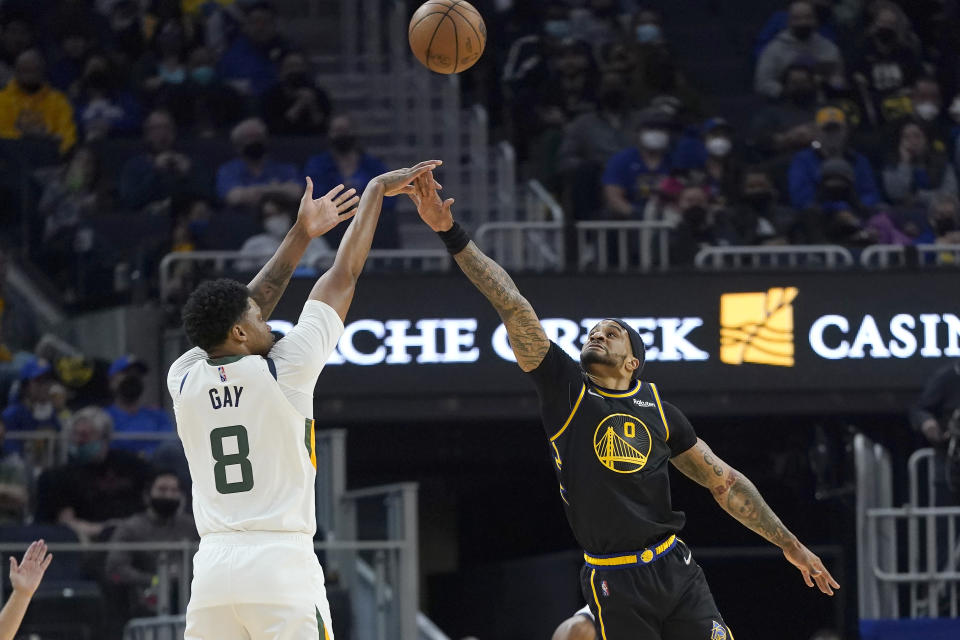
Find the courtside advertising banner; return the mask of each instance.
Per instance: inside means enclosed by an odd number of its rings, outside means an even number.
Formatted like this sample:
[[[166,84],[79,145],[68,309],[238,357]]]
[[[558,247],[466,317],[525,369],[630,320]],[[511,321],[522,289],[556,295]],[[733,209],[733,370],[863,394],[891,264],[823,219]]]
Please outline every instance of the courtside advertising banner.
[[[590,328],[602,317],[622,317],[639,331],[647,346],[647,364],[642,376],[675,393],[753,392],[778,391],[833,393],[849,390],[919,390],[931,372],[960,354],[960,273],[918,271],[903,273],[826,273],[567,276],[517,277],[518,288],[532,303],[549,337],[576,358]],[[430,393],[498,396],[530,392],[532,388],[516,367],[506,330],[493,308],[461,273],[429,277],[363,276],[336,352],[322,375],[317,395],[405,395]],[[294,321],[313,281],[293,282],[274,315],[273,325],[283,331]]]

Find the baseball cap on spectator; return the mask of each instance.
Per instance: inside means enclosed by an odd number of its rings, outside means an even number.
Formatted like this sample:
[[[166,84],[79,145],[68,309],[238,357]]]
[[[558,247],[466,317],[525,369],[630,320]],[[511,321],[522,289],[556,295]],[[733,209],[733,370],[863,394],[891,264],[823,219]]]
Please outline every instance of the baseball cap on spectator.
[[[123,372],[135,367],[140,369],[141,373],[145,373],[148,369],[146,365],[134,355],[124,355],[113,361],[108,371],[108,377],[112,378],[116,374]]]
[[[52,368],[48,361],[41,359],[33,358],[24,363],[20,370],[20,381],[33,380],[47,375],[51,375]]]
[[[843,178],[852,184],[855,180],[855,175],[853,167],[847,160],[842,157],[830,157],[823,161],[821,168],[821,179],[824,180],[831,177]]]
[[[846,126],[847,122],[846,115],[840,108],[829,106],[820,108],[816,113],[815,120],[817,126],[821,128],[826,128],[832,126]]]

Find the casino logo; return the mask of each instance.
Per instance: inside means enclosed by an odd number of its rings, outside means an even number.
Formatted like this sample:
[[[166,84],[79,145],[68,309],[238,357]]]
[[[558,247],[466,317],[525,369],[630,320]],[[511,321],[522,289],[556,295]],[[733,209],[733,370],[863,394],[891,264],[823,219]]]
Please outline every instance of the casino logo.
[[[646,465],[652,446],[652,439],[648,428],[641,420],[628,414],[612,414],[604,419],[598,426],[594,436],[594,449],[599,460],[603,466],[618,473],[633,473],[639,471]]]
[[[794,367],[794,323],[792,303],[799,293],[796,287],[770,288],[767,292],[733,293],[721,295],[720,308],[720,358],[722,362],[735,365],[751,363],[785,367]]]

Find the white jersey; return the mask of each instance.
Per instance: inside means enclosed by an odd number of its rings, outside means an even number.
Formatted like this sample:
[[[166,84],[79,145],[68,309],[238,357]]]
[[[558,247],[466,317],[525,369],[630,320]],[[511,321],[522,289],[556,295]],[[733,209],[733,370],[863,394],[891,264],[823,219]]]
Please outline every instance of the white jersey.
[[[193,509],[200,537],[213,533],[244,531],[300,532],[312,536],[316,529],[314,488],[316,469],[313,411],[313,392],[318,376],[343,331],[343,324],[334,310],[320,301],[307,301],[297,325],[273,347],[267,359],[259,356],[235,356],[209,361],[205,352],[196,348],[185,353],[171,366],[167,380],[176,418],[178,434],[182,440],[193,483]]]

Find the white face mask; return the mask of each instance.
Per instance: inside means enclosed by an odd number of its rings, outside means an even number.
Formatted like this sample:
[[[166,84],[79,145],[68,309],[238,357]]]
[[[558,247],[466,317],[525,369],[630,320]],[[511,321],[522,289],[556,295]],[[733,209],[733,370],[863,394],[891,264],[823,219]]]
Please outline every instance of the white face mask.
[[[953,100],[949,110],[950,115],[955,121],[960,122],[960,97],[958,97]]]
[[[669,144],[669,136],[667,132],[660,130],[648,130],[643,132],[640,137],[641,145],[646,149],[653,151],[661,151],[666,149]]]
[[[914,111],[917,116],[923,120],[928,121],[932,120],[938,116],[940,109],[936,104],[929,102],[921,102],[914,105]]]
[[[281,238],[285,236],[292,226],[292,219],[287,215],[273,215],[264,220],[264,228],[270,235]]]
[[[715,137],[707,140],[705,145],[708,152],[711,156],[724,157],[732,150],[732,143],[729,138],[719,137]]]

